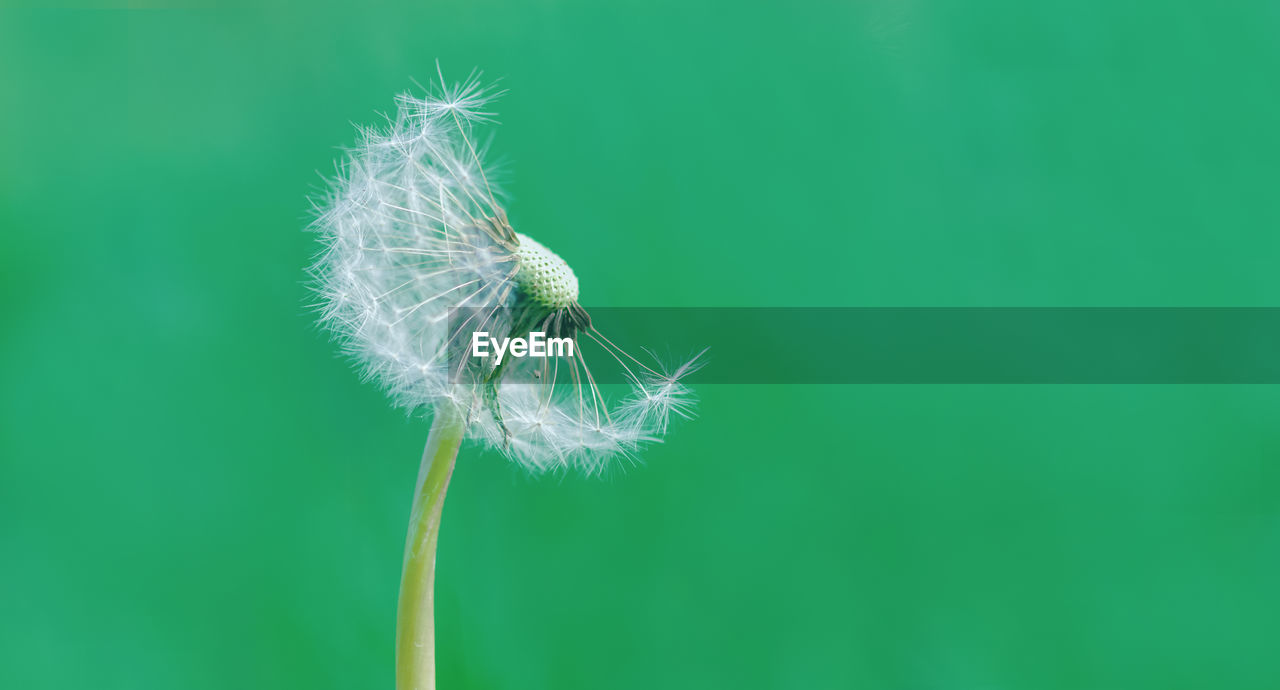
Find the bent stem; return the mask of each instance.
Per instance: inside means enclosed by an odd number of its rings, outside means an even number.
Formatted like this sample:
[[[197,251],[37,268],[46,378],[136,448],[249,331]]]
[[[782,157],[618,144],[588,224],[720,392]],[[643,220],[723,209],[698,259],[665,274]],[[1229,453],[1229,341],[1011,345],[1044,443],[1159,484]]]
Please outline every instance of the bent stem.
[[[433,589],[436,549],[443,504],[465,428],[462,419],[452,409],[437,409],[424,452],[411,513],[404,558],[398,605],[396,641],[396,690],[435,690],[433,599]]]

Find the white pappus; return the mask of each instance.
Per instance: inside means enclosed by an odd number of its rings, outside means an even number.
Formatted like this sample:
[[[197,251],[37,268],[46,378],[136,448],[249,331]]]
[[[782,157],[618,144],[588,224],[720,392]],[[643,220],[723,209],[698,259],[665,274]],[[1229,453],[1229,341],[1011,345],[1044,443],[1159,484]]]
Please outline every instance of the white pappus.
[[[312,226],[325,246],[311,269],[322,321],[360,364],[365,376],[378,382],[398,405],[413,410],[451,406],[466,421],[468,438],[480,439],[534,472],[573,467],[592,474],[602,471],[611,457],[632,457],[643,444],[661,440],[672,415],[691,416],[692,393],[680,380],[696,368],[697,357],[668,372],[651,357],[648,364],[622,350],[592,326],[590,317],[579,304],[579,282],[568,264],[540,243],[511,229],[499,190],[486,174],[485,153],[476,140],[476,125],[492,122],[491,102],[498,94],[484,88],[475,73],[462,83],[446,84],[442,77],[425,98],[402,94],[385,127],[362,129],[360,143],[349,152],[325,198],[317,202],[317,217]],[[535,331],[576,340],[575,356],[476,366],[460,353],[476,329],[500,334]],[[597,385],[581,345],[590,343],[596,354],[606,353],[626,372],[627,390],[614,401]]]

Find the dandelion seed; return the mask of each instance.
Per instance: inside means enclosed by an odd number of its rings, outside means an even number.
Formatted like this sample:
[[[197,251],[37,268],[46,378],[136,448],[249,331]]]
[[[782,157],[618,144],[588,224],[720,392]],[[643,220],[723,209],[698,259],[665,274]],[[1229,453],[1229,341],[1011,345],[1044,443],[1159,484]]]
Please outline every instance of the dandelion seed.
[[[611,456],[626,456],[665,434],[671,414],[688,416],[692,409],[691,392],[680,381],[694,367],[690,362],[668,373],[654,360],[646,363],[622,350],[593,328],[589,315],[579,304],[579,282],[569,265],[551,249],[511,227],[495,183],[487,177],[482,150],[476,147],[475,124],[492,120],[491,102],[498,94],[483,88],[478,72],[460,83],[441,81],[425,99],[402,94],[385,130],[362,129],[362,139],[341,170],[314,226],[326,247],[312,269],[322,308],[322,320],[360,363],[366,376],[380,383],[398,405],[414,410],[450,407],[467,423],[467,437],[481,440],[534,472],[564,467],[599,473]],[[503,364],[496,371],[464,372],[449,369],[464,331],[481,329],[499,333],[541,330],[549,336],[570,338],[593,344],[629,371],[631,393],[612,404],[597,385],[585,357],[542,360],[536,376],[509,377]],[[459,308],[473,308],[470,324],[450,324],[449,315]]]

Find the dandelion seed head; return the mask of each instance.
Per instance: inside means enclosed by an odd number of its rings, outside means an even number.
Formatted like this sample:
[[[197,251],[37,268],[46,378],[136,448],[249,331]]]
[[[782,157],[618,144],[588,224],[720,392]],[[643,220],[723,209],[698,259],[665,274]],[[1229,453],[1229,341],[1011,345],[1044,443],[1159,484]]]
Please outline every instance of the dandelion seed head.
[[[442,76],[425,97],[402,93],[383,127],[359,127],[359,143],[347,153],[325,197],[316,201],[317,217],[312,226],[324,246],[311,268],[319,318],[358,364],[363,377],[378,383],[397,405],[412,411],[452,408],[467,421],[467,435],[535,472],[575,469],[591,474],[603,472],[614,459],[633,459],[644,445],[661,441],[673,416],[691,417],[694,401],[682,379],[697,367],[693,360],[669,371],[651,356],[643,360],[624,351],[597,330],[579,303],[579,281],[567,262],[535,239],[513,230],[506,213],[504,197],[475,133],[478,125],[493,122],[495,92],[474,73],[462,82],[448,83]],[[470,369],[458,354],[476,329],[502,335],[542,330],[549,336],[572,338],[578,344],[573,355]],[[596,383],[582,345],[598,346],[592,357],[608,356],[629,373],[626,392],[612,399]],[[532,376],[515,376],[520,369],[536,368]]]
[[[520,266],[515,279],[518,285],[529,297],[545,307],[553,310],[564,309],[577,302],[579,295],[579,286],[577,277],[567,263],[559,256],[535,240],[520,233],[516,233],[519,245],[516,251]]]

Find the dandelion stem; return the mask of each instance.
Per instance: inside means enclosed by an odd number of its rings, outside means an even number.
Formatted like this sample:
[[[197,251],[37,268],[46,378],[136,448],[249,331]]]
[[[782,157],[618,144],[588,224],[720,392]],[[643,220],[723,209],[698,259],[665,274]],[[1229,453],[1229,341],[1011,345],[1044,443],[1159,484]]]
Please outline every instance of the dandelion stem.
[[[399,596],[396,639],[396,690],[435,690],[433,591],[436,550],[443,504],[465,428],[462,420],[456,412],[444,405],[437,408],[422,459],[408,530]]]

